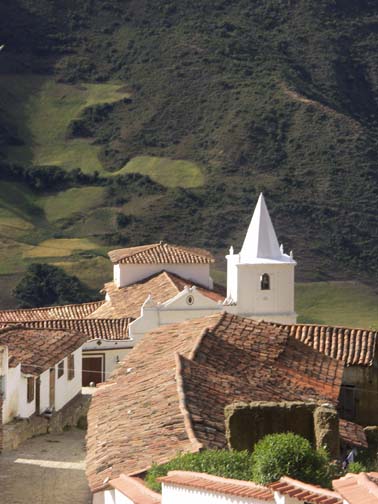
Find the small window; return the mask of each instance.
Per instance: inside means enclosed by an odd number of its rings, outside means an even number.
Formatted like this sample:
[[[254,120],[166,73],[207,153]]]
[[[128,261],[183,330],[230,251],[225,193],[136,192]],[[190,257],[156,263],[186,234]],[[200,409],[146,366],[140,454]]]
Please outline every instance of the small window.
[[[348,420],[354,420],[356,415],[356,391],[354,386],[348,385],[341,385],[340,391],[339,402],[340,416]]]
[[[260,286],[261,290],[270,290],[270,278],[268,274],[266,273],[265,273],[261,275],[260,280]]]
[[[58,378],[62,377],[64,374],[64,360],[62,361],[58,364]]]
[[[75,365],[74,367],[75,362],[74,358],[74,354],[71,354],[68,358],[68,379],[71,380],[75,377]]]
[[[194,301],[194,297],[192,295],[188,295],[186,298],[186,303],[189,305],[193,305]]]
[[[34,399],[34,381],[35,381],[33,377],[28,377],[27,380],[27,402],[29,403],[33,401]]]

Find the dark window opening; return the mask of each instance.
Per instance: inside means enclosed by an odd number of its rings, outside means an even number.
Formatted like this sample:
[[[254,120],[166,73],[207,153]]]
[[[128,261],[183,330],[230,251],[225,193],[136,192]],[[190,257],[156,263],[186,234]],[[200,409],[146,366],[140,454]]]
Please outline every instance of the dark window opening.
[[[75,368],[74,363],[75,365],[74,358],[74,354],[71,354],[68,358],[68,380],[72,380],[75,376]]]
[[[265,273],[261,275],[260,280],[260,286],[261,290],[270,290],[270,278],[268,274]]]
[[[32,377],[28,377],[27,380],[27,402],[29,403],[33,401],[34,399],[34,378]]]
[[[356,415],[356,391],[354,386],[350,385],[342,385],[340,391],[339,405],[341,418],[348,420],[354,420]]]
[[[64,371],[64,361],[61,361],[58,365],[58,377],[59,379],[62,375],[63,377]]]

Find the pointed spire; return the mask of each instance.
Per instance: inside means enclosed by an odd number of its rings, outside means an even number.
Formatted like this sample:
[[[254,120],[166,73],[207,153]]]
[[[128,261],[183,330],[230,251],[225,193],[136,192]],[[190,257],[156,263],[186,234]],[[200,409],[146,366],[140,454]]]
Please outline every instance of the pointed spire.
[[[269,213],[262,192],[260,195],[250,224],[240,253],[243,262],[253,262],[257,259],[268,259],[281,260],[283,255],[281,251]]]

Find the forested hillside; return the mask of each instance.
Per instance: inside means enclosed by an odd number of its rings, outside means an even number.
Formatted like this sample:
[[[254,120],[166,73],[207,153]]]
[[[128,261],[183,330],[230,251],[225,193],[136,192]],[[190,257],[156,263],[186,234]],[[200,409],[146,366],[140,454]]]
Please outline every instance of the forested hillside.
[[[127,0],[0,0],[0,44],[6,44],[0,55],[0,280],[9,291],[29,263],[43,261],[63,266],[95,288],[111,275],[105,253],[110,248],[162,240],[205,247],[215,252],[221,261],[230,243],[239,248],[259,192],[263,190],[279,236],[299,261],[298,278],[304,280],[345,279],[357,278],[375,283],[378,277],[378,100],[378,3],[374,0]],[[3,305],[12,304],[12,299],[2,298]]]

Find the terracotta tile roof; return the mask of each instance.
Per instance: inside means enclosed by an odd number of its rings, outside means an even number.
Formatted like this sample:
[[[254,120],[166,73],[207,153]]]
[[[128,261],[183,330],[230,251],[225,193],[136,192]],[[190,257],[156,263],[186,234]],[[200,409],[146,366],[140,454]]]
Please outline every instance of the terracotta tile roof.
[[[183,471],[169,471],[167,476],[158,478],[158,481],[166,484],[196,488],[213,492],[231,495],[244,498],[253,498],[274,503],[273,493],[270,489],[251,482],[219,477],[202,473]]]
[[[39,375],[44,371],[57,363],[84,344],[87,339],[86,336],[78,332],[71,331],[31,329],[20,325],[0,330],[0,344],[8,346],[9,363],[10,367],[14,367],[21,363],[21,371],[26,374]]]
[[[187,285],[191,286],[195,285],[200,293],[216,301],[224,301],[224,294],[204,288],[193,282],[168,272],[162,271],[143,280],[126,287],[119,288],[112,282],[105,284],[105,290],[109,299],[99,308],[91,314],[88,318],[112,318],[127,317],[135,319],[139,317],[141,313],[141,307],[149,294],[153,297],[155,301],[161,303],[166,301],[177,295]]]
[[[147,469],[153,462],[162,463],[174,457],[178,452],[197,451],[201,448],[224,448],[227,444],[225,433],[224,407],[234,401],[275,400],[311,400],[336,404],[340,388],[343,366],[338,362],[312,350],[289,336],[284,328],[223,313],[162,327],[147,334],[121,363],[111,382],[103,385],[94,394],[88,416],[87,455],[87,475],[92,490],[100,489],[106,477],[116,477],[122,472],[135,475]]]
[[[87,340],[95,339],[118,340],[129,340],[128,329],[128,325],[133,319],[128,318],[114,319],[60,319],[56,320],[52,319],[42,320],[28,321],[21,323],[25,327],[39,329],[55,329],[77,331],[87,336]],[[13,322],[1,323],[0,321],[0,327],[10,327],[18,323]]]
[[[343,504],[343,499],[338,493],[312,485],[287,477],[282,477],[279,481],[269,485],[272,490],[296,499],[300,502],[315,504]]]
[[[378,473],[370,473],[350,474],[350,473],[345,476],[337,480],[333,480],[333,486],[349,504],[378,504],[378,488],[377,481]]]
[[[105,301],[97,301],[95,302],[47,307],[28,309],[4,310],[0,310],[0,322],[20,322],[41,320],[54,319],[71,319],[84,318],[92,313],[102,305]]]
[[[368,366],[373,365],[377,339],[377,332],[368,330],[329,326],[317,325],[295,324],[297,325],[286,326],[293,337],[320,352],[331,357],[342,361],[347,366],[357,365]]]
[[[134,504],[159,504],[161,501],[161,495],[149,489],[144,485],[143,481],[138,478],[127,476],[122,474],[117,478],[109,481],[109,485],[114,488],[120,491],[124,495],[130,499]]]
[[[340,418],[339,423],[339,431],[340,437],[346,444],[358,447],[368,448],[368,444],[365,432],[363,427],[359,425],[349,421]]]
[[[160,242],[154,244],[114,250],[108,253],[112,263],[131,264],[209,264],[214,262],[213,256],[207,251],[202,249],[185,247]]]

